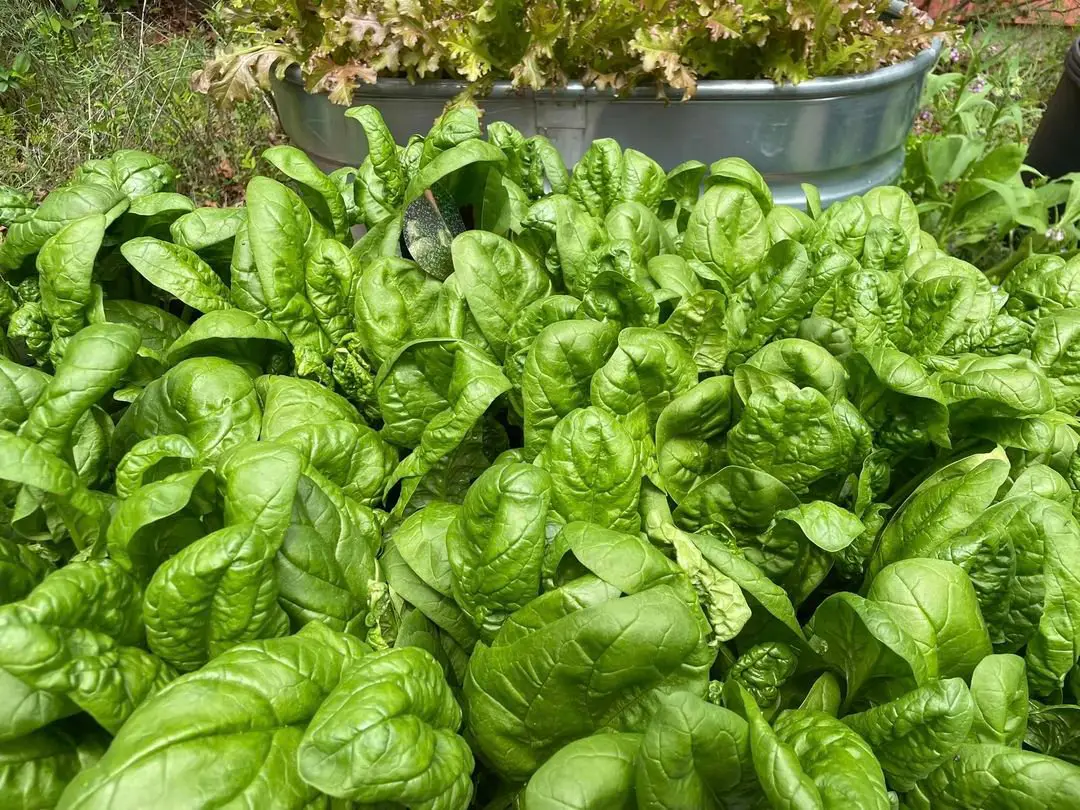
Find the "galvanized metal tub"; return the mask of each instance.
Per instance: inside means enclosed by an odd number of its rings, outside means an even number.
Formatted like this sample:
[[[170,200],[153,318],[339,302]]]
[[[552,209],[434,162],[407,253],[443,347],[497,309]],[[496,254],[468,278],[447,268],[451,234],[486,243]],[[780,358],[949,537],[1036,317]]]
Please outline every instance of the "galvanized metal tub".
[[[527,135],[542,134],[550,138],[571,167],[594,139],[608,137],[649,155],[668,169],[693,158],[708,163],[722,157],[739,156],[749,161],[767,178],[778,204],[805,206],[801,183],[818,185],[824,205],[895,181],[903,168],[905,139],[910,131],[925,78],[935,63],[941,47],[939,43],[909,60],[864,74],[811,80],[797,85],[779,85],[767,80],[699,82],[697,96],[684,104],[674,93],[669,100],[657,99],[655,89],[642,87],[621,98],[574,83],[560,89],[536,93],[516,91],[508,82],[498,82],[482,102],[485,122],[506,121]],[[360,165],[366,154],[366,142],[360,124],[343,116],[346,108],[305,91],[295,66],[272,86],[281,124],[293,142],[326,168]],[[412,134],[425,133],[448,101],[468,87],[464,82],[441,80],[411,84],[405,79],[382,79],[357,91],[352,103],[376,105],[396,139],[403,144]]]

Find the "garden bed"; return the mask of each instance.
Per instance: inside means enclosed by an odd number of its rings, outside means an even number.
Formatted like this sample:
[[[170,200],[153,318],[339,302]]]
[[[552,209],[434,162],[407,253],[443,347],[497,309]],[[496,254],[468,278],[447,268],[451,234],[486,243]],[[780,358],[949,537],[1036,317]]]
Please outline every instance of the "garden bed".
[[[297,810],[336,800],[442,808],[653,806],[678,794],[699,808],[714,791],[779,808],[792,792],[830,802],[837,783],[864,808],[951,808],[1074,807],[1080,800],[1077,736],[1080,528],[1076,518],[1080,259],[1025,255],[996,280],[940,249],[902,189],[883,187],[825,209],[808,186],[805,213],[777,204],[761,174],[737,157],[665,171],[651,158],[608,139],[595,141],[571,171],[548,141],[494,122],[482,134],[475,106],[450,109],[425,137],[398,148],[374,107],[351,110],[370,143],[363,165],[327,176],[293,146],[266,149],[240,209],[200,208],[176,192],[173,168],[133,150],[88,163],[41,202],[3,197],[1,398],[0,671],[0,804],[83,810],[169,805],[194,810],[235,802]]]
[[[1038,118],[1037,101],[1016,92],[1057,40],[1009,44],[972,35],[933,76],[909,151],[903,188],[885,185],[831,204],[810,184],[794,208],[752,163],[699,146],[701,159],[666,168],[625,132],[587,142],[573,166],[550,139],[487,117],[465,99],[398,139],[374,105],[345,113],[366,145],[353,164],[326,173],[296,146],[261,145],[242,160],[247,182],[225,172],[200,206],[171,162],[137,149],[94,155],[40,193],[0,187],[0,808],[73,810],[382,807],[470,810],[801,808],[1003,810],[1080,807],[1080,183],[1024,183],[1022,138]]]
[[[499,121],[511,124],[528,136],[540,134],[551,141],[569,166],[577,163],[593,138],[616,138],[626,146],[651,155],[667,170],[710,153],[741,158],[758,166],[781,204],[803,206],[802,183],[817,185],[825,205],[896,181],[903,167],[905,145],[925,78],[940,53],[940,44],[907,62],[857,76],[815,79],[796,85],[781,86],[769,81],[699,81],[693,102],[679,103],[676,91],[658,100],[655,88],[642,88],[618,98],[612,93],[576,84],[544,93],[516,90],[507,82],[497,82],[481,100],[485,122]],[[272,88],[282,126],[293,142],[329,170],[361,163],[367,155],[360,127],[324,94],[309,93],[303,88],[299,69],[294,66]],[[403,79],[382,79],[376,84],[359,87],[354,97],[357,104],[370,103],[379,109],[397,141],[405,141],[468,88],[463,82],[427,81],[414,84]]]

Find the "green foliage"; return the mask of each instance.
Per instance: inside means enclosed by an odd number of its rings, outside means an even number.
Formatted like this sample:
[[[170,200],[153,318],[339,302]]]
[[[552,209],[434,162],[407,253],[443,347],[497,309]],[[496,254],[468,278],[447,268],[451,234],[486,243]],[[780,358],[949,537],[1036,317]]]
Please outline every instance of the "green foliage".
[[[992,27],[984,32],[973,29],[943,57],[941,68],[928,78],[921,110],[909,142],[902,186],[917,200],[922,225],[952,255],[971,261],[997,279],[1019,258],[1034,253],[1072,253],[1080,242],[1080,176],[1070,175],[1054,180],[1039,177],[1024,165],[1026,146],[1061,73],[1061,51],[1067,44],[1067,37],[1053,36],[1055,28],[1033,37],[1020,37]]]
[[[24,50],[16,54],[9,65],[0,66],[0,95],[17,88],[31,79],[30,66],[30,58]]]
[[[80,163],[126,148],[145,150],[165,157],[178,171],[180,189],[202,201],[228,205],[239,199],[261,149],[275,134],[274,113],[263,103],[244,104],[224,114],[188,87],[188,75],[203,63],[211,47],[194,9],[185,14],[181,4],[84,1],[65,5],[34,0],[10,0],[0,16],[0,158],[0,183],[28,191],[38,198],[51,188],[56,177],[70,175]]]
[[[121,807],[430,808],[506,807],[658,810],[1075,807],[1080,793],[1080,429],[1080,260],[1038,254],[1017,262],[999,283],[933,246],[908,195],[890,186],[807,215],[779,208],[754,167],[732,159],[664,174],[645,156],[600,140],[571,173],[541,137],[528,141],[505,125],[483,132],[474,107],[458,106],[407,146],[393,143],[374,109],[354,111],[373,141],[366,164],[329,177],[292,147],[271,147],[242,208],[199,208],[175,190],[176,170],[153,155],[128,149],[84,164],[40,203],[4,193],[0,383],[0,806],[89,810]],[[456,230],[443,254],[433,260],[429,236]]]
[[[641,83],[656,82],[693,97],[698,79],[769,78],[779,82],[797,82],[816,76],[863,72],[910,57],[927,47],[947,26],[937,26],[911,5],[899,18],[885,19],[890,3],[882,0],[838,4],[804,0],[756,0],[750,4],[719,0],[668,0],[644,4],[628,0],[593,0],[579,4],[544,0],[446,0],[434,3],[391,3],[337,0],[312,6],[268,0],[221,0],[216,8],[230,44],[195,77],[195,85],[226,104],[246,98],[291,64],[300,64],[308,90],[327,93],[335,103],[350,104],[355,86],[387,76],[461,79],[481,86],[494,79],[510,79],[516,87],[536,89],[558,86],[572,80],[621,92]]]

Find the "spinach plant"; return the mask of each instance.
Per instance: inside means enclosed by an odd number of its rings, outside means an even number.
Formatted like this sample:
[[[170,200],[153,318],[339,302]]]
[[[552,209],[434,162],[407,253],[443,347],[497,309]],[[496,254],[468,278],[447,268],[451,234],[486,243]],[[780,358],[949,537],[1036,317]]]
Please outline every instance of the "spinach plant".
[[[545,140],[480,122],[467,104],[448,111],[426,137],[395,145],[374,109],[354,110],[371,142],[366,164],[327,176],[295,149],[271,148],[240,209],[199,209],[172,191],[173,171],[149,155],[127,152],[87,165],[38,205],[11,193],[3,199],[0,387],[0,806],[47,808],[584,808],[1034,808],[1080,806],[1080,499],[1080,258],[1022,254],[995,279],[937,245],[905,192],[889,186],[822,210],[809,187],[806,212],[775,205],[763,177],[740,159],[687,164],[667,173],[645,155],[599,140],[570,172]]]

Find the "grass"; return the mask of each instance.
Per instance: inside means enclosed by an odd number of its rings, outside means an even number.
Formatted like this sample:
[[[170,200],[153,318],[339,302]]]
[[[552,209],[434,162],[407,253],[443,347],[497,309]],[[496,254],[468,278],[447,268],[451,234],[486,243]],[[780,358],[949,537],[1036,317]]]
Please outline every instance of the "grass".
[[[27,53],[30,63],[29,76],[0,94],[0,183],[33,192],[37,197],[68,177],[80,163],[125,148],[143,149],[170,161],[179,172],[178,188],[201,204],[226,205],[238,202],[261,149],[282,140],[270,103],[263,99],[240,105],[226,112],[218,111],[207,98],[190,90],[189,77],[211,53],[212,32],[200,25],[199,10],[182,3],[119,3],[105,12],[95,0],[68,1],[70,12],[38,0],[5,0],[5,13],[0,16],[0,55]]]

